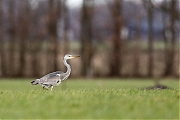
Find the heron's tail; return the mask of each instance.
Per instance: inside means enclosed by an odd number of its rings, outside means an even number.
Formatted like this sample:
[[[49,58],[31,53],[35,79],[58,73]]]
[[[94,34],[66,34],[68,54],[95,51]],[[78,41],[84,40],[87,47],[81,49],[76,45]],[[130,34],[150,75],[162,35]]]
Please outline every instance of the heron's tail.
[[[35,80],[31,82],[32,85],[36,85],[39,84],[38,81],[39,80]]]

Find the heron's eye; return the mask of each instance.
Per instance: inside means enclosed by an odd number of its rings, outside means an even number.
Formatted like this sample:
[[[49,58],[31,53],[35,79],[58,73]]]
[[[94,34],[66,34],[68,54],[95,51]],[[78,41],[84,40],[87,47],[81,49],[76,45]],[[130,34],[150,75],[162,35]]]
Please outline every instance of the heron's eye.
[[[70,57],[69,55],[68,57]]]

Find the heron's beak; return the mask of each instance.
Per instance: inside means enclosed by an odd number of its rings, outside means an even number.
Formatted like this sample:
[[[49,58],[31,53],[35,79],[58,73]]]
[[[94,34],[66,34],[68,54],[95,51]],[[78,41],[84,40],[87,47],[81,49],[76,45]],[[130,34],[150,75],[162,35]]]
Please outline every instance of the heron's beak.
[[[79,55],[77,56],[72,56],[72,58],[76,58],[81,57]]]

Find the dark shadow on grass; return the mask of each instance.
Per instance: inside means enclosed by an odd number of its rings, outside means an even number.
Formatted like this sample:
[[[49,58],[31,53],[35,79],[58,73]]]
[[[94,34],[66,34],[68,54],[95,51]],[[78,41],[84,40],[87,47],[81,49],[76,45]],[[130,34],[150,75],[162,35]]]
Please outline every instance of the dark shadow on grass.
[[[147,90],[155,90],[155,89],[159,90],[168,89],[173,89],[169,87],[161,84],[155,84],[157,85],[147,87],[142,89]]]
[[[154,79],[154,81],[155,85],[153,86],[149,86],[141,89],[146,90],[160,90],[169,89],[173,89],[165,85],[163,85],[159,83],[161,81],[158,79]]]

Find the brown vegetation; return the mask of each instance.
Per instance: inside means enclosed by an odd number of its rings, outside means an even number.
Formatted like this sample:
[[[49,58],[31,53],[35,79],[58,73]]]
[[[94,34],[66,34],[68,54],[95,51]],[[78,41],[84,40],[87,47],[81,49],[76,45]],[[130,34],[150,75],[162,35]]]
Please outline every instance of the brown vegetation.
[[[65,70],[65,69],[62,63],[63,56],[67,53],[72,54],[80,54],[82,59],[72,61],[72,76],[79,77],[168,77],[179,77],[179,45],[177,41],[179,26],[179,12],[180,8],[178,6],[179,2],[175,0],[163,1],[158,5],[151,0],[143,1],[140,3],[134,3],[133,1],[113,0],[105,0],[105,3],[98,3],[94,0],[83,0],[82,7],[78,9],[69,7],[66,0],[47,0],[43,1],[15,0],[0,0],[0,77],[32,77],[41,76],[50,72],[58,70]],[[156,33],[157,25],[157,12],[159,13],[158,19],[160,19],[162,26],[160,33]],[[147,23],[147,28],[142,31],[142,23]],[[147,36],[143,31],[147,30]],[[161,37],[157,37],[157,34],[161,34]],[[157,39],[161,39],[160,43]],[[129,27],[131,22],[132,26]],[[129,6],[131,8],[125,8]],[[132,32],[130,33],[130,28]]]

